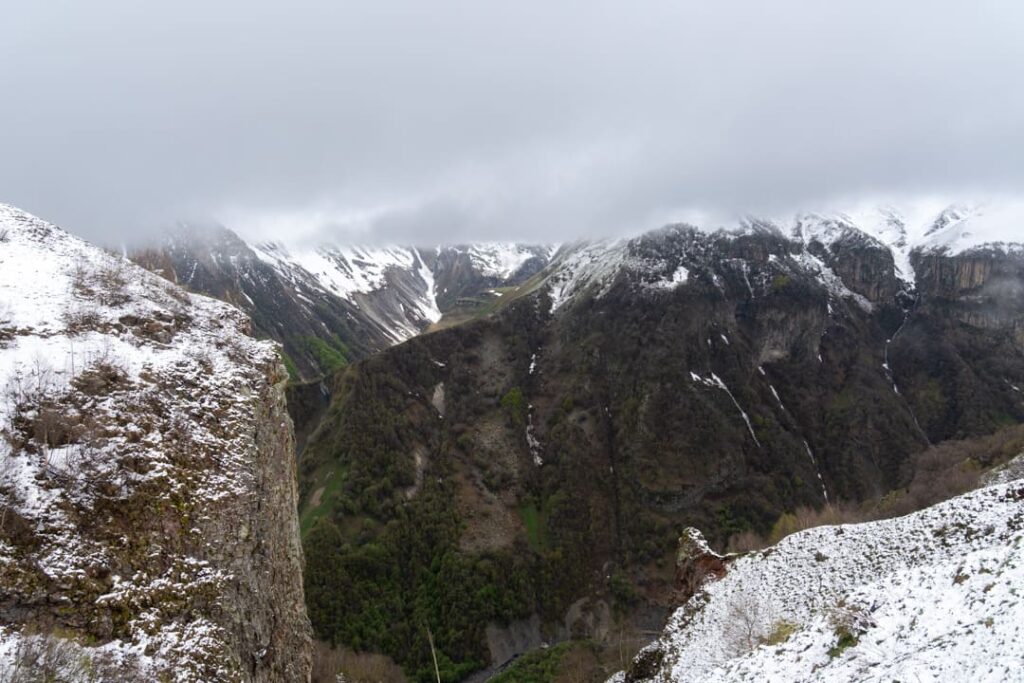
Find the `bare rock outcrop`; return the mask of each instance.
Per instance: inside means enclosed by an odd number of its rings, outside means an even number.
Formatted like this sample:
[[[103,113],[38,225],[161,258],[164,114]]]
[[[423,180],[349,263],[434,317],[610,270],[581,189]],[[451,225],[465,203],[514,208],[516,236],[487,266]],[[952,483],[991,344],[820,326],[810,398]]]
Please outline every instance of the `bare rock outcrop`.
[[[0,227],[7,231],[0,248],[0,300],[4,301],[10,336],[0,350],[0,676],[11,671],[46,680],[268,683],[309,680],[311,655],[310,631],[303,598],[301,547],[299,543],[293,431],[284,396],[287,374],[274,345],[249,337],[249,318],[227,304],[188,294],[160,278],[16,209],[0,205]]]
[[[726,575],[729,558],[714,552],[707,543],[702,533],[694,527],[686,527],[679,539],[676,560],[675,590],[677,598],[680,604],[684,603],[698,591],[705,582],[722,578]]]

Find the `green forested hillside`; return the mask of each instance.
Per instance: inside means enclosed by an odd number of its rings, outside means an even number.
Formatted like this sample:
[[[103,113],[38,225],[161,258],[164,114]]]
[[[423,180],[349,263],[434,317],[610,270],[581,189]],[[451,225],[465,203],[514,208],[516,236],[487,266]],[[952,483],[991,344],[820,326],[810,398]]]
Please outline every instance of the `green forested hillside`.
[[[912,455],[945,437],[979,435],[1024,418],[1024,407],[1005,378],[1024,377],[1024,361],[1013,324],[967,317],[959,295],[921,289],[913,307],[882,291],[874,302],[838,291],[794,258],[792,245],[774,236],[719,237],[667,231],[636,242],[636,254],[655,253],[670,269],[684,258],[690,277],[683,287],[652,289],[627,269],[554,311],[549,289],[534,284],[489,315],[415,339],[347,368],[336,379],[332,405],[300,460],[307,599],[317,636],[337,644],[389,654],[421,681],[434,677],[427,632],[433,633],[444,680],[457,681],[509,651],[501,642],[532,617],[541,624],[530,642],[556,642],[573,637],[609,641],[609,632],[656,618],[673,604],[673,549],[683,526],[698,526],[717,547],[741,533],[768,535],[783,513],[833,502],[875,499],[913,479]],[[915,362],[916,348],[941,346]],[[875,268],[893,267],[879,251]]]

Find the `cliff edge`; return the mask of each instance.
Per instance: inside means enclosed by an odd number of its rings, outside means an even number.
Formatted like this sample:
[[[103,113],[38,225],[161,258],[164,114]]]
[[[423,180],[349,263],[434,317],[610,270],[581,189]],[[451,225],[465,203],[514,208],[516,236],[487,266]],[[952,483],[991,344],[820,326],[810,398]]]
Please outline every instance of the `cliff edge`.
[[[46,680],[306,681],[310,671],[310,638],[302,591],[302,555],[298,534],[293,433],[283,394],[287,375],[273,344],[249,337],[249,319],[229,305],[187,293],[168,282],[18,209],[0,204],[0,675],[46,673]]]

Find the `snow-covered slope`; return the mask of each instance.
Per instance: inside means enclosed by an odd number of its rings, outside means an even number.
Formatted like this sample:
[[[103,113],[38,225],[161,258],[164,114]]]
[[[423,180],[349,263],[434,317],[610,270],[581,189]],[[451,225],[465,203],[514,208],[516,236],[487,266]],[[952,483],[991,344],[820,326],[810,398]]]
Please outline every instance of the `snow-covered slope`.
[[[418,249],[401,247],[366,248],[362,247],[344,247],[290,248],[280,242],[260,244],[255,247],[256,255],[272,266],[279,274],[293,284],[301,283],[312,289],[327,292],[363,310],[378,322],[394,342],[400,342],[418,333],[442,317],[437,304],[432,272],[424,266],[422,256]],[[391,289],[397,306],[383,307],[373,305],[374,296]]]
[[[672,226],[631,239],[566,244],[553,255],[545,277],[555,310],[587,291],[600,296],[621,273],[655,289],[672,289],[688,281],[693,263],[713,261],[714,254],[707,252],[707,244],[752,235],[766,235],[790,242],[786,249],[795,260],[818,274],[818,279],[838,295],[863,294],[852,280],[866,279],[859,283],[878,294],[881,272],[862,272],[862,254],[873,251],[887,255],[896,281],[886,289],[915,287],[914,255],[937,253],[949,257],[985,248],[1006,254],[1024,254],[1024,209],[1014,205],[951,206],[936,212],[906,211],[886,206],[846,213],[803,213],[785,220],[748,217],[731,226],[709,231],[710,226],[698,226],[708,240],[686,239],[688,251],[679,249],[680,242],[663,239],[668,232],[683,235],[694,231],[684,226]]]
[[[628,243],[624,240],[610,242],[602,241],[568,245],[559,250],[554,257],[547,281],[552,301],[552,310],[556,310],[568,301],[582,293],[589,288],[594,287],[598,295],[602,294],[619,271],[626,265],[628,257],[627,250]]]
[[[257,334],[282,342],[294,374],[309,380],[336,371],[341,363],[350,362],[419,334],[446,315],[484,307],[501,294],[494,290],[521,284],[547,264],[552,250],[547,247],[492,243],[427,248],[291,244],[287,239],[250,245],[224,227],[181,225],[166,234],[160,243],[133,252],[132,259],[186,288],[234,303],[253,318]]]
[[[771,290],[773,278],[753,275],[753,261],[733,254],[736,250],[734,242],[747,234],[744,230],[707,233],[689,226],[671,226],[631,239],[577,243],[563,246],[552,258],[551,263],[542,275],[541,287],[547,288],[554,312],[587,295],[604,296],[619,279],[655,296],[676,290],[700,278],[721,289],[724,276],[735,274],[741,279],[752,298],[765,295]],[[802,245],[789,241],[776,230],[768,236],[774,247],[765,260],[777,275],[802,274],[816,280],[834,296],[870,308],[870,303],[860,294],[848,287],[831,266]]]
[[[711,582],[671,617],[662,637],[639,657],[654,665],[644,676],[634,671],[633,680],[694,682],[703,681],[1024,681],[1024,480],[1019,479],[973,492],[902,518],[862,524],[815,528],[789,536],[772,548],[735,559],[722,580]]]
[[[274,267],[281,276],[330,293],[355,305],[388,329],[395,342],[404,341],[441,319],[444,310],[451,309],[460,295],[478,295],[486,290],[520,283],[546,264],[551,252],[550,248],[507,243],[483,243],[464,246],[446,246],[427,249],[415,247],[365,247],[322,245],[315,247],[290,247],[280,241],[256,245],[256,254]]]
[[[944,210],[926,229],[917,243],[918,247],[925,250],[938,250],[951,255],[979,248],[990,248],[1005,252],[1024,252],[1024,219],[1017,205],[954,205]]]
[[[282,398],[285,375],[274,345],[250,338],[248,318],[229,304],[187,293],[163,279],[13,207],[0,205],[0,675],[45,664],[59,670],[63,680],[119,680],[232,681],[299,680],[308,673],[309,641],[301,588],[291,428]]]
[[[386,274],[390,269],[414,270],[419,261],[419,254],[415,249],[398,247],[369,248],[357,247],[324,247],[301,249],[289,249],[282,241],[257,245],[256,254],[283,272],[312,279],[321,287],[340,297],[351,301],[354,294],[369,293],[387,286]]]

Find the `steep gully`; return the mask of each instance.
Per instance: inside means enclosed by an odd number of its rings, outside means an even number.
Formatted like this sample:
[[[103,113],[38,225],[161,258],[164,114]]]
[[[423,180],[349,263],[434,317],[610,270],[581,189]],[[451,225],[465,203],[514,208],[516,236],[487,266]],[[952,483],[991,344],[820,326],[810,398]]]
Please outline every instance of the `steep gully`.
[[[894,343],[916,309],[918,302],[916,298],[911,308],[905,311],[903,319],[901,323],[891,337],[887,338],[884,348],[884,357],[883,368],[892,386],[894,392],[900,394],[890,362],[889,352],[890,346]],[[910,401],[908,400],[904,402],[911,417],[918,431],[928,446],[933,445],[927,434],[921,425]]]

